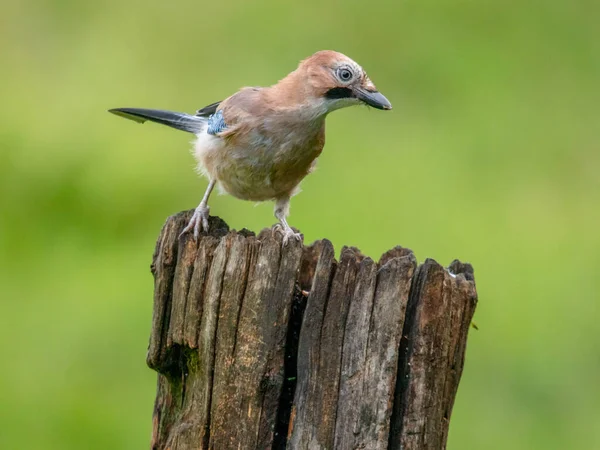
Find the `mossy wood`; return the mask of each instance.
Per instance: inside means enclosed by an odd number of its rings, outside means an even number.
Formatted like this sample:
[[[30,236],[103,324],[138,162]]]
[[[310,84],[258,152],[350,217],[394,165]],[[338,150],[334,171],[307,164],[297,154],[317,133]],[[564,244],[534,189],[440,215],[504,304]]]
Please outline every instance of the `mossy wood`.
[[[322,239],[307,247],[293,240],[283,247],[279,234],[267,228],[257,236],[245,230],[231,232],[223,221],[211,216],[209,232],[196,241],[181,232],[190,217],[190,210],[168,218],[158,240],[151,267],[155,280],[153,322],[147,358],[148,365],[158,372],[158,386],[153,418],[152,449],[340,449],[445,449],[451,412],[463,367],[467,334],[477,300],[472,266],[455,261],[446,269],[429,259],[419,266],[411,250],[397,247],[385,253],[377,263],[354,248],[344,247],[337,262],[331,242]]]

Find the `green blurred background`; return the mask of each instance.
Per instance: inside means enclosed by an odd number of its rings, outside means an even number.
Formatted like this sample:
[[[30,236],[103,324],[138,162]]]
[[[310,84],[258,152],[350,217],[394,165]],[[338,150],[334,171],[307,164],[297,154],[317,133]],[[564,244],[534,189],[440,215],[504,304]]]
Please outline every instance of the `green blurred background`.
[[[137,449],[149,446],[156,375],[144,365],[150,326],[153,287],[149,266],[156,238],[166,216],[197,205],[207,183],[194,174],[189,135],[156,125],[141,126],[107,114],[107,108],[122,106],[154,107],[190,112],[227,96],[243,85],[270,85],[293,69],[299,60],[320,49],[336,49],[356,59],[395,106],[391,113],[351,107],[328,118],[328,141],[317,171],[303,183],[303,193],[293,199],[291,223],[303,231],[306,243],[327,236],[336,246],[355,245],[374,258],[397,243],[415,250],[420,261],[430,256],[446,266],[454,257],[474,264],[480,301],[469,340],[466,367],[452,416],[449,449],[600,449],[600,334],[598,310],[600,275],[600,1],[395,1],[213,2],[28,0],[2,3],[0,18],[0,288],[1,296],[0,449]],[[215,194],[211,208],[234,228],[260,229],[273,223],[272,204],[255,205]]]

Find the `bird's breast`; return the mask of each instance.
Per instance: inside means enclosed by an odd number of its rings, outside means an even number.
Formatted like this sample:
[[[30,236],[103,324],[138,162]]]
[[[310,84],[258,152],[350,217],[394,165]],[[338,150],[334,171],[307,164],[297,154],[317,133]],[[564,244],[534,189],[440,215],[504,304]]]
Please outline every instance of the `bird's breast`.
[[[209,177],[218,180],[224,190],[234,196],[245,200],[262,201],[293,194],[300,182],[311,170],[324,145],[324,123],[308,124],[297,124],[266,119],[262,123],[247,127],[241,126],[225,138],[204,133],[199,135],[195,147],[196,157]]]

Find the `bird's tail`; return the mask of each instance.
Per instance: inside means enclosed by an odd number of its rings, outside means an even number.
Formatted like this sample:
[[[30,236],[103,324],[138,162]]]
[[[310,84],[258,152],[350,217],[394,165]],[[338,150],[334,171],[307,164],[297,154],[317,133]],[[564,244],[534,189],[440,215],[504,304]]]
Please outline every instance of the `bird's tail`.
[[[183,113],[161,110],[137,108],[116,108],[108,110],[109,112],[128,119],[133,120],[139,123],[143,123],[148,120],[162,124],[180,130],[196,134],[200,132],[207,122],[207,117],[196,116]]]

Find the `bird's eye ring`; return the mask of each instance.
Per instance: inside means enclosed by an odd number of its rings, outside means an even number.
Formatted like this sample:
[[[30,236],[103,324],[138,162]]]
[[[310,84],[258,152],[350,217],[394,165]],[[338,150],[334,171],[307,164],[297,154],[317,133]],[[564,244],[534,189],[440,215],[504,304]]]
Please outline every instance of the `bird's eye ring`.
[[[347,82],[351,80],[353,76],[352,72],[349,69],[345,68],[340,68],[338,71],[338,76],[341,81]]]

